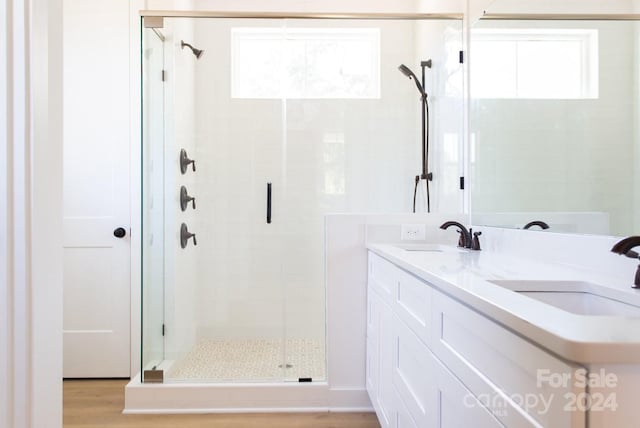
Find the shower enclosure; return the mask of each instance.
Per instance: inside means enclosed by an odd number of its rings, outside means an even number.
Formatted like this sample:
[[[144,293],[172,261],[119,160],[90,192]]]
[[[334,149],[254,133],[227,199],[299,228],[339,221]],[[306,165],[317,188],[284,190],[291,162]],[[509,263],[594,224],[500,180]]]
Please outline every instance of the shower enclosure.
[[[397,70],[401,63],[415,68],[422,60],[433,59],[425,84],[431,103],[432,210],[458,212],[462,200],[458,188],[462,139],[462,67],[458,60],[462,44],[462,21],[419,16],[396,19],[276,19],[222,16],[202,18],[184,17],[144,17],[142,25],[142,139],[143,273],[142,381],[187,382],[312,382],[327,381],[324,234],[326,213],[382,213],[411,211],[415,171],[421,167],[420,112],[414,89]]]

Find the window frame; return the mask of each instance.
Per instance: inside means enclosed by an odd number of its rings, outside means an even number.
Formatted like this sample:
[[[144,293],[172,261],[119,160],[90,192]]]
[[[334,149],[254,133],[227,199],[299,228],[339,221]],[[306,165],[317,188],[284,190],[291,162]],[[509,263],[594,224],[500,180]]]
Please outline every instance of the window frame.
[[[370,27],[351,27],[339,28],[305,27],[284,28],[280,27],[233,27],[231,31],[231,65],[230,70],[231,76],[230,95],[232,99],[381,99],[381,61],[380,28]],[[284,50],[285,63],[281,65],[281,72],[285,79],[291,79],[286,70],[289,63],[288,49],[284,48],[288,40],[297,41],[330,40],[352,40],[369,42],[372,46],[372,53],[370,61],[370,67],[372,82],[372,90],[365,95],[359,96],[341,94],[337,96],[330,93],[324,95],[316,94],[309,95],[303,94],[292,94],[288,92],[292,85],[286,84],[282,87],[276,89],[279,94],[259,95],[252,94],[248,96],[241,87],[240,75],[236,72],[240,66],[238,58],[240,43],[248,39],[267,40],[283,43],[279,48]],[[260,75],[258,70],[255,75]]]
[[[474,94],[472,83],[471,92],[471,97],[481,99],[597,99],[599,95],[599,29],[587,28],[550,28],[546,29],[520,28],[494,28],[490,29],[472,29],[470,35],[471,57],[471,73],[473,73],[473,45],[475,41],[490,42],[516,42],[516,52],[514,60],[516,73],[516,85],[513,96],[491,96]],[[580,94],[576,96],[548,96],[532,97],[519,95],[518,74],[518,44],[530,42],[552,42],[554,41],[566,41],[579,42],[581,63],[580,70]],[[472,77],[469,82],[473,82]]]

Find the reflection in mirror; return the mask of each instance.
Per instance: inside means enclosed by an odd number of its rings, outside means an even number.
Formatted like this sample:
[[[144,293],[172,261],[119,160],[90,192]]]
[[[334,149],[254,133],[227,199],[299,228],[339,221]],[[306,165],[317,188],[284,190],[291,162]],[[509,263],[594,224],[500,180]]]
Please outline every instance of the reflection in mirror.
[[[639,45],[640,38],[639,23],[632,21],[537,21],[480,20],[472,31],[470,54],[471,116],[470,164],[472,180],[472,219],[474,224],[522,229],[530,221],[540,220],[550,225],[548,231],[613,235],[631,235],[640,228],[640,196],[638,192],[640,181],[640,130],[637,119],[640,88]]]

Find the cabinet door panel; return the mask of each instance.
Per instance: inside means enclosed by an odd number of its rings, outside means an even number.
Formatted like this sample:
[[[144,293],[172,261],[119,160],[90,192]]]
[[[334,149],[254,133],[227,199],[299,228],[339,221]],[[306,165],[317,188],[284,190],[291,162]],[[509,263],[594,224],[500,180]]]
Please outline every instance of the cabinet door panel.
[[[369,286],[379,293],[385,301],[390,302],[395,298],[398,280],[399,268],[381,257],[369,252],[369,273],[368,271]]]
[[[392,358],[393,352],[392,321],[392,311],[389,305],[385,303],[379,295],[370,288],[368,299],[369,303],[368,307],[371,330],[368,334],[367,341],[367,389],[382,428],[395,428],[395,398],[392,385]]]
[[[434,385],[434,357],[424,344],[398,317],[394,316],[393,321],[394,350],[393,361],[393,384],[398,392],[398,396],[402,399],[413,419],[421,427],[429,427],[434,425],[435,416],[436,391]]]
[[[431,326],[432,321],[431,316],[431,287],[421,280],[406,272],[399,270],[398,277],[398,286],[396,296],[395,309],[398,315],[424,343],[428,346],[430,345]]]
[[[504,428],[504,426],[477,400],[475,396],[462,385],[459,380],[440,363],[436,362],[435,370],[438,393],[437,401],[438,413],[438,423],[436,426],[440,428]]]
[[[380,409],[384,419],[387,427],[394,428],[395,398],[392,381],[393,367],[394,342],[393,337],[392,322],[393,314],[390,306],[381,301],[380,303],[379,346],[379,352],[380,358],[379,362],[380,372],[379,397]]]
[[[395,392],[396,396],[396,421],[395,419],[396,428],[419,428],[415,421],[413,419],[402,399],[398,396],[397,391]]]

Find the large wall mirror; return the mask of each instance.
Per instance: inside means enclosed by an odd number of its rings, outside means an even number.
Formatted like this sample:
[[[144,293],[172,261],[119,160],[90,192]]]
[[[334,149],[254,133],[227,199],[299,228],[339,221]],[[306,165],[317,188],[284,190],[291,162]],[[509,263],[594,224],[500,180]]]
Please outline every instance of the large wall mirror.
[[[532,221],[546,222],[549,231],[623,236],[640,232],[640,22],[631,20],[501,20],[482,19],[471,29],[470,68],[471,102],[470,130],[471,206],[473,224],[514,228],[523,228]],[[541,231],[540,222],[530,228]]]

